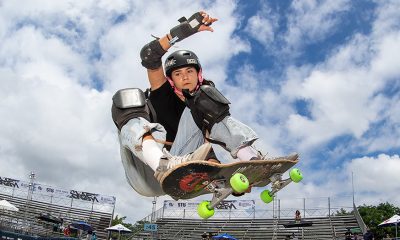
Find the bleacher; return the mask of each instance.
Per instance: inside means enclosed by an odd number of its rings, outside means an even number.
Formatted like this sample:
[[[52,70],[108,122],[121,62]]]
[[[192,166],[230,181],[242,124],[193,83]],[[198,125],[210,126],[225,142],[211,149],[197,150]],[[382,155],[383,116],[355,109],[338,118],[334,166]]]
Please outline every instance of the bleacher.
[[[159,219],[155,222],[158,227],[157,239],[201,239],[201,235],[205,232],[209,232],[216,234],[228,233],[238,239],[285,239],[288,235],[292,236],[293,232],[299,239],[316,239],[320,240],[329,239],[343,239],[347,228],[359,227],[357,221],[354,215],[347,215],[343,216],[319,217],[307,218],[306,220],[313,223],[312,226],[307,227],[289,228],[283,226],[292,220],[290,219],[282,219],[278,220],[274,219],[211,219],[206,220],[196,219],[165,218]],[[132,239],[154,239],[151,233],[143,231],[132,236]]]
[[[91,225],[94,228],[99,239],[106,239],[107,235],[105,228],[109,227],[112,217],[112,213],[109,213],[60,205],[33,200],[27,201],[27,199],[17,197],[3,194],[0,193],[0,199],[5,199],[20,209],[18,212],[2,211],[0,214],[0,229],[30,235],[48,237],[58,237],[63,236],[63,234],[56,225],[49,222],[39,220],[38,217],[42,214],[49,214],[52,216],[63,219],[64,226],[76,221],[85,221]]]

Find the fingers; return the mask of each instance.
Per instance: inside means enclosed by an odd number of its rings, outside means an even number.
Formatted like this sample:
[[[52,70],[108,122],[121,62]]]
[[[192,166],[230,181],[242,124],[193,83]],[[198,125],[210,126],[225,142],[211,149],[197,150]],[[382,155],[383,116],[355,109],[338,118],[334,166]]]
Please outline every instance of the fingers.
[[[211,31],[213,31],[214,30],[210,27],[209,26],[216,21],[218,21],[218,19],[217,18],[213,18],[205,12],[204,11],[200,11],[200,13],[203,17],[202,24],[203,24],[200,28],[199,30],[202,31],[206,30]]]
[[[201,25],[198,30],[199,32],[202,31],[209,31],[213,32],[214,31],[213,28],[210,27],[205,25]]]
[[[218,19],[217,18],[213,18],[208,15],[209,14],[207,14],[203,15],[204,19],[203,17],[202,23],[207,26],[211,25],[213,22],[218,21]]]

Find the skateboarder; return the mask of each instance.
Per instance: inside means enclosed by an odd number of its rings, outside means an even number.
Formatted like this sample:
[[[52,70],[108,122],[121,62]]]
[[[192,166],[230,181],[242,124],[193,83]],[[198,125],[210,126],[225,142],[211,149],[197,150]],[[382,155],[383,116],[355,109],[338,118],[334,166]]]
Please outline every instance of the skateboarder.
[[[150,42],[143,47],[140,53],[142,64],[146,69],[151,89],[148,99],[150,106],[146,105],[142,109],[154,109],[151,114],[147,111],[138,110],[118,99],[124,99],[123,96],[114,95],[112,112],[114,121],[119,130],[119,135],[122,159],[128,181],[135,190],[144,196],[155,196],[163,194],[152,175],[159,181],[167,170],[187,161],[211,158],[207,157],[211,147],[209,141],[222,145],[233,157],[243,161],[254,159],[261,159],[260,155],[251,145],[258,137],[252,129],[230,116],[229,109],[229,101],[214,87],[213,83],[203,78],[201,64],[196,54],[188,50],[179,50],[174,52],[167,57],[163,68],[161,58],[172,45],[194,34],[204,31],[213,31],[210,25],[218,20],[201,11],[192,15],[189,19],[181,18],[179,24],[171,29],[165,36]]]

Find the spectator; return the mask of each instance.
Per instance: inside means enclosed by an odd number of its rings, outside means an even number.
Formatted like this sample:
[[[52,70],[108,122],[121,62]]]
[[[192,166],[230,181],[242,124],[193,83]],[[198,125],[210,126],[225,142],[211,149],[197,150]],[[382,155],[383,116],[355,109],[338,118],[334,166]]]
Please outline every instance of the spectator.
[[[299,210],[296,210],[295,215],[295,219],[296,223],[302,222],[301,221],[301,215]]]
[[[368,231],[364,234],[363,239],[366,240],[373,240],[374,238],[374,236],[371,230],[369,229],[366,230]]]
[[[349,228],[347,228],[347,231],[345,233],[345,240],[352,240],[352,234]]]
[[[201,235],[202,239],[207,239],[207,233],[205,232]]]
[[[205,232],[201,235],[203,240],[208,240],[212,239],[213,235],[211,232]]]
[[[86,240],[91,240],[93,232],[90,230],[87,232]]]

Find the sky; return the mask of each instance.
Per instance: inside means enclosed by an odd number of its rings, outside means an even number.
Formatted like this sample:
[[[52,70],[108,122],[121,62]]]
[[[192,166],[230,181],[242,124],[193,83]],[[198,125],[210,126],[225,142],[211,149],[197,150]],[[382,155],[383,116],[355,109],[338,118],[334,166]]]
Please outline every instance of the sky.
[[[127,184],[120,158],[116,129],[111,118],[111,98],[118,89],[132,87],[149,88],[145,69],[141,66],[139,53],[142,46],[152,40],[151,35],[162,36],[178,23],[177,19],[183,16],[189,17],[196,11],[203,10],[219,20],[212,25],[214,32],[201,32],[175,45],[174,49],[191,49],[200,59],[205,77],[214,81],[218,89],[230,100],[232,116],[253,128],[260,137],[255,146],[271,156],[279,156],[298,151],[301,159],[298,167],[303,171],[304,179],[300,184],[292,184],[278,194],[281,199],[326,198],[346,199],[348,206],[354,188],[356,205],[375,205],[385,201],[400,207],[400,188],[400,23],[400,1],[345,0],[259,1],[208,0],[204,1],[164,0],[122,0],[106,1],[50,0],[14,1],[0,0],[0,176],[28,181],[29,172],[34,171],[38,183],[64,188],[115,196],[117,200],[115,213],[131,222],[144,218],[151,212],[152,198],[140,196]],[[259,189],[249,193],[245,199],[258,199]],[[172,199],[166,196],[158,199],[157,208],[162,207],[162,201]]]

